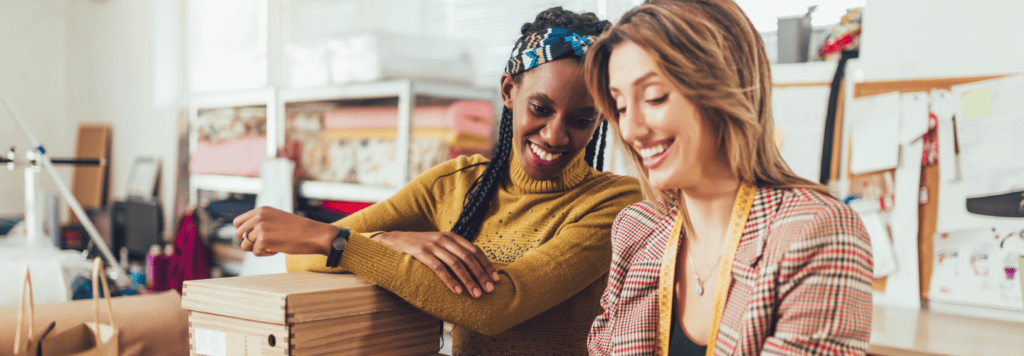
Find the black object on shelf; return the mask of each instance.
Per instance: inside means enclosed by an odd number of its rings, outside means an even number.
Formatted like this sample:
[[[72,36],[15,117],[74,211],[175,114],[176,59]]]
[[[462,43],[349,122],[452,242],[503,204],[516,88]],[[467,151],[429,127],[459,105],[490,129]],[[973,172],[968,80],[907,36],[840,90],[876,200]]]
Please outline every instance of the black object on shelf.
[[[127,247],[130,260],[144,260],[151,246],[155,244],[163,245],[162,235],[164,228],[162,208],[159,201],[153,200],[131,199],[130,200],[114,202],[111,210],[112,236],[112,246],[115,251],[119,251],[123,247]]]
[[[1010,193],[992,196],[971,198],[966,199],[966,207],[969,212],[975,214],[1000,217],[1024,218],[1024,191]]]
[[[232,197],[225,199],[212,202],[205,206],[205,210],[214,218],[230,222],[238,216],[246,212],[255,208],[255,204],[256,196],[252,194],[247,194],[240,197]]]
[[[296,205],[296,214],[300,215],[315,221],[326,223],[333,223],[347,216],[347,214],[339,213],[326,210],[317,204],[314,204],[310,199],[298,198]]]

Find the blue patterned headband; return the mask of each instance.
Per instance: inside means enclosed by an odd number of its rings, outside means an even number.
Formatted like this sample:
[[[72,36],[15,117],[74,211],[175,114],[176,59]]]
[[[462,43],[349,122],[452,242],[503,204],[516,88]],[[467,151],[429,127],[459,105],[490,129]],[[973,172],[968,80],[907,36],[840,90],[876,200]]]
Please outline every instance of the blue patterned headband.
[[[564,28],[551,28],[547,30],[527,36],[519,45],[515,47],[505,69],[506,74],[514,75],[524,72],[547,62],[572,55],[577,56],[583,56],[586,52],[588,46],[594,42],[595,36],[582,36]]]

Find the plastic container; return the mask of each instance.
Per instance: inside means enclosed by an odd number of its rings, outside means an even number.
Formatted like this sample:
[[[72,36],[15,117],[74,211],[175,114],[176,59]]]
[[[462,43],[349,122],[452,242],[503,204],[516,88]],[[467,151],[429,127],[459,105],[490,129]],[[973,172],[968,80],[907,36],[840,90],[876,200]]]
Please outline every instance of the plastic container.
[[[791,63],[806,62],[808,58],[808,54],[811,31],[811,17],[807,14],[778,18],[777,42],[778,48],[778,63]]]

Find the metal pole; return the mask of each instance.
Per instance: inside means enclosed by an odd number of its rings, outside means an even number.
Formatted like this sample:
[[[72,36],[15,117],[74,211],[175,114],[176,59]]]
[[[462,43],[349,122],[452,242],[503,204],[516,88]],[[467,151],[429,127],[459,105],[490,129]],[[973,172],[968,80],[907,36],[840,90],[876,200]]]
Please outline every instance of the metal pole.
[[[33,164],[25,166],[24,180],[25,178],[25,199],[24,203],[25,209],[25,221],[27,229],[27,246],[34,248],[37,238],[42,235],[41,226],[41,214],[39,214],[39,201],[37,191],[39,187],[38,167]],[[29,159],[32,160],[32,152],[29,150]]]
[[[96,245],[111,267],[115,270],[114,278],[118,285],[122,287],[130,285],[129,274],[124,270],[101,237],[98,231],[68,187],[60,178],[52,163],[39,142],[31,132],[6,95],[2,88],[0,88],[0,96],[3,100],[8,111],[19,125],[38,155],[38,162],[48,173],[60,192],[80,221],[91,239]]]

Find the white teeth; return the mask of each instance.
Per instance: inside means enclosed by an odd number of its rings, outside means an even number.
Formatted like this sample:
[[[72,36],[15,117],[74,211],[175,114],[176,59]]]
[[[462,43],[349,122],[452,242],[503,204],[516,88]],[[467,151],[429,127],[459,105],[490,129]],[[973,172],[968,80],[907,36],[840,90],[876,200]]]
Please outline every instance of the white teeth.
[[[661,153],[664,152],[667,146],[663,144],[664,145],[660,145],[642,149],[639,150],[639,153],[642,158],[646,159]]]
[[[554,160],[560,157],[563,153],[550,153],[545,151],[538,146],[530,142],[529,146],[532,151],[540,158],[545,161],[549,162]]]

